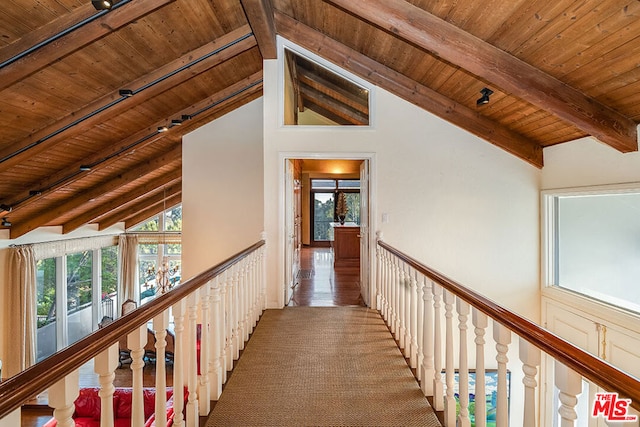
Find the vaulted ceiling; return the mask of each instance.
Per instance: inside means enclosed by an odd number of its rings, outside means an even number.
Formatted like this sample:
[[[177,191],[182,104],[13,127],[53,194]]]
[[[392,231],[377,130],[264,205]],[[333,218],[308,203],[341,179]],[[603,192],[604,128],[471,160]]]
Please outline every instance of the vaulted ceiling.
[[[67,233],[91,222],[104,229],[123,220],[128,227],[181,201],[181,136],[255,99],[262,96],[262,60],[276,58],[276,33],[353,73],[539,167],[543,165],[542,148],[590,135],[622,152],[637,151],[637,124],[640,120],[640,1],[634,0],[126,0],[118,1],[110,11],[97,11],[88,0],[3,0],[0,10],[0,213],[10,224],[10,236],[14,239],[40,226],[58,225]],[[307,69],[303,73],[307,84],[322,94],[313,102],[344,103],[345,93],[331,88],[321,91],[327,80]],[[484,87],[493,90],[489,104],[476,104]]]

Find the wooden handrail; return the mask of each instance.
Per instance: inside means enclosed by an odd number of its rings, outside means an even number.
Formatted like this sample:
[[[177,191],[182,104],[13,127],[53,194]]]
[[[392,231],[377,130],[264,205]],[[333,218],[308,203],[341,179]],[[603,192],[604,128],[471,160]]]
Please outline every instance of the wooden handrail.
[[[203,272],[187,280],[166,294],[159,295],[152,301],[117,319],[113,322],[29,368],[9,379],[0,383],[0,419],[11,413],[25,402],[63,378],[70,372],[79,368],[88,361],[115,343],[123,336],[128,334],[152,318],[161,313],[193,292],[210,280],[240,261],[266,243],[262,240]]]
[[[379,239],[377,244],[410,266],[515,333],[579,374],[593,382],[609,392],[617,392],[623,397],[631,399],[633,407],[640,410],[640,380],[622,371],[603,360],[592,355],[536,324],[501,306],[438,272],[427,267],[415,259],[394,248]]]

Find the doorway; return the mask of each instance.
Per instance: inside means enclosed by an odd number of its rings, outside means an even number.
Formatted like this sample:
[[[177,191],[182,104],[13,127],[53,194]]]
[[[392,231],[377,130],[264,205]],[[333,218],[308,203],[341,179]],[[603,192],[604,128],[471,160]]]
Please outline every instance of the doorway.
[[[367,305],[370,292],[369,268],[370,262],[369,243],[369,181],[368,168],[370,160],[366,158],[354,159],[322,159],[286,158],[285,186],[285,246],[284,250],[285,272],[285,305]],[[334,265],[334,227],[340,225],[337,209],[337,200],[342,198],[342,205],[347,206],[343,226],[352,229],[356,248],[356,263]]]

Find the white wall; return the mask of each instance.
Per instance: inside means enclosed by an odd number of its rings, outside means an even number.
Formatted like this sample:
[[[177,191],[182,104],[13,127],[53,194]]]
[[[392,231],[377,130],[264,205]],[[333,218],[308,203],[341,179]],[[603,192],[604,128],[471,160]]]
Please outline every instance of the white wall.
[[[279,268],[283,251],[281,198],[282,153],[308,153],[309,157],[321,157],[323,153],[337,153],[358,158],[373,157],[372,208],[376,214],[372,219],[372,230],[382,230],[386,241],[455,279],[535,320],[539,320],[539,245],[538,196],[540,171],[494,146],[378,88],[373,108],[374,126],[368,130],[342,127],[320,128],[280,128],[278,117],[278,66],[275,60],[265,61],[264,77],[265,179],[265,227],[270,245],[268,255],[269,275],[268,304],[271,308],[283,305],[282,273]],[[389,213],[390,222],[382,225],[380,218],[382,213]]]
[[[636,182],[640,182],[640,152],[622,153],[589,137],[545,148],[544,153],[544,161],[545,165],[542,172],[542,189],[552,189]]]
[[[257,242],[263,229],[263,172],[262,99],[258,99],[210,123],[183,137],[183,190],[182,194],[183,220],[182,242],[183,246],[182,266],[184,278],[189,278]]]

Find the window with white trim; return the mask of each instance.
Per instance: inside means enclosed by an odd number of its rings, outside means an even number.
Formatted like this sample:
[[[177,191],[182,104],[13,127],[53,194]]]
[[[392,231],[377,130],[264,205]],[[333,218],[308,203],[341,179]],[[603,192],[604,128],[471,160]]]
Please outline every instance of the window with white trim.
[[[640,184],[631,186],[599,187],[586,189],[543,191],[544,223],[545,277],[546,285],[577,293],[596,300],[640,314],[640,231]]]

